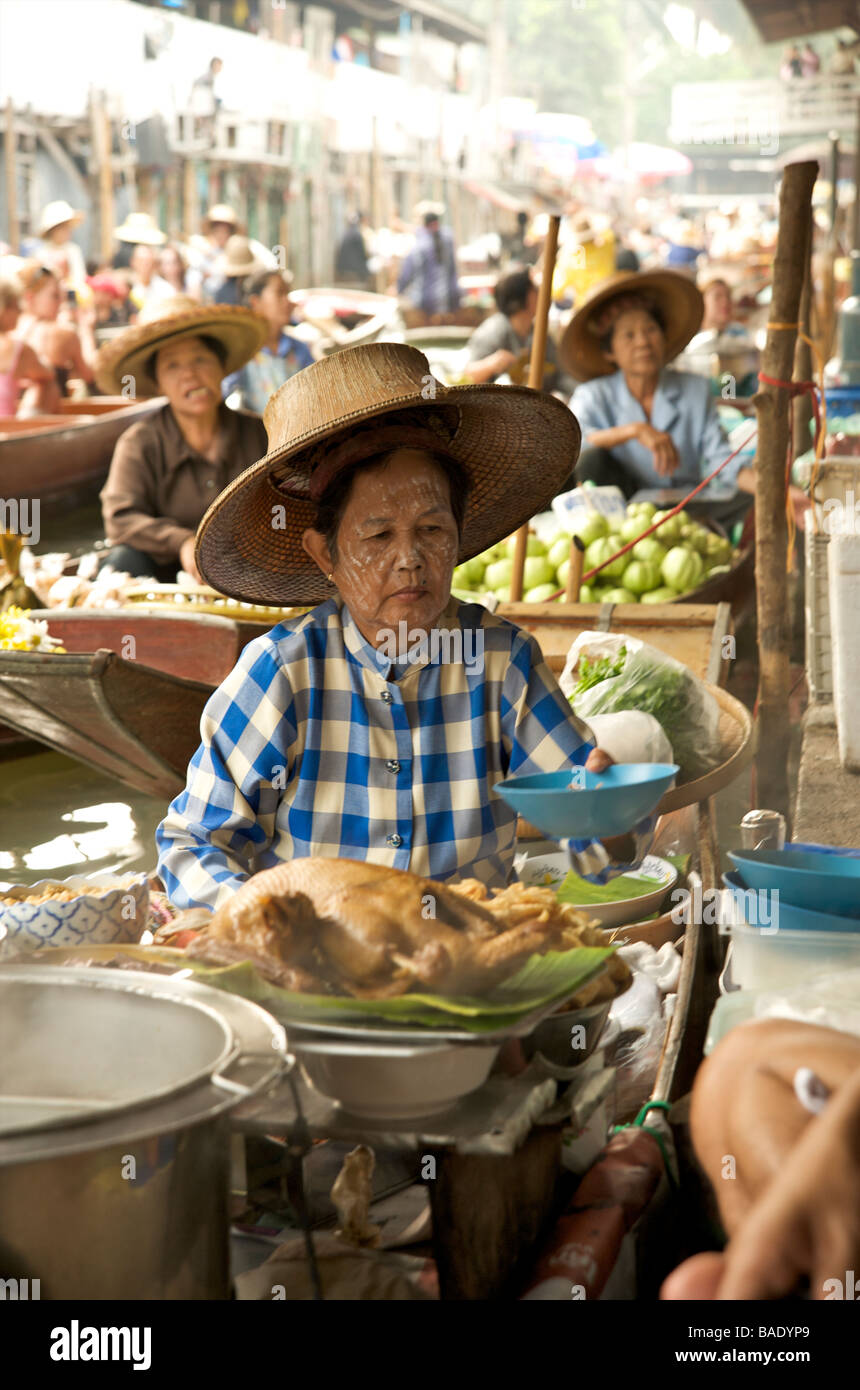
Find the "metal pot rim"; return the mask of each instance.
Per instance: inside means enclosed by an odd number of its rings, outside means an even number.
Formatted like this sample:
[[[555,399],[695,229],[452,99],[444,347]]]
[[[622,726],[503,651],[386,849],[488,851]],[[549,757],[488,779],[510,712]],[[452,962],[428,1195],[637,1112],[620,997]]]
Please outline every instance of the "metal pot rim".
[[[236,1044],[223,1063],[224,1072],[234,1066],[242,1071],[241,1082],[216,1071],[173,1094],[117,1111],[104,1120],[90,1118],[63,1128],[48,1128],[0,1138],[0,1165],[41,1160],[117,1144],[126,1144],[157,1134],[167,1133],[219,1117],[270,1084],[283,1073],[287,1060],[285,1030],[261,1007],[237,995],[218,990],[183,976],[153,976],[144,970],[128,972],[94,967],[86,969],[84,983],[122,991],[159,994],[187,1004],[194,1004],[217,1016]],[[63,966],[21,966],[8,964],[0,966],[0,979],[24,976],[38,981],[48,975],[65,984],[81,971]]]

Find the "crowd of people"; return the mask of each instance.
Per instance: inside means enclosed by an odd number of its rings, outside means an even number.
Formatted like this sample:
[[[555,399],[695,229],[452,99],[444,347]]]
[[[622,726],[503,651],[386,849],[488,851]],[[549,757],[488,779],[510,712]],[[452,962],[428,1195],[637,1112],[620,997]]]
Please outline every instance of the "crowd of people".
[[[289,274],[279,272],[274,253],[260,243],[243,235],[238,214],[228,204],[217,204],[208,210],[199,234],[181,244],[170,240],[150,212],[132,211],[114,229],[115,253],[109,260],[87,260],[73,234],[85,216],[63,200],[55,200],[42,209],[35,236],[25,239],[18,250],[0,245],[0,286],[3,292],[0,337],[0,414],[25,416],[55,413],[64,396],[96,391],[95,370],[98,345],[110,336],[149,318],[161,305],[181,295],[196,302],[235,305],[249,302],[245,286],[264,272],[281,277],[288,294]],[[282,348],[276,355],[296,370],[309,359],[305,350],[290,355]]]

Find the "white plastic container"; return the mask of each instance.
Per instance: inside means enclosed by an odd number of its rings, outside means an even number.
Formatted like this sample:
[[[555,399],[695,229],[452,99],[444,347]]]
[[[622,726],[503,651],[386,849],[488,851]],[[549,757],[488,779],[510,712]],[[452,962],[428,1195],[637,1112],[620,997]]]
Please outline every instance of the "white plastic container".
[[[819,525],[826,534],[853,529],[860,535],[860,456],[833,455],[821,460],[818,466],[813,500],[815,513]],[[807,487],[812,479],[814,468],[812,461],[805,461],[797,466],[797,479],[801,486]]]
[[[816,703],[831,703],[833,696],[832,648],[830,622],[828,555],[830,537],[822,532],[816,533],[810,528],[804,532],[806,566],[805,571],[805,617],[807,677],[812,701]]]
[[[852,967],[860,967],[860,932],[799,931],[782,929],[770,932],[735,921],[730,927],[732,945],[731,962],[731,977],[733,985],[746,989],[767,989],[804,984],[812,978]]]
[[[860,611],[860,534],[831,534],[828,550],[830,616],[833,663],[833,701],[838,733],[840,757],[843,766],[850,772],[860,772],[860,623],[857,616]]]

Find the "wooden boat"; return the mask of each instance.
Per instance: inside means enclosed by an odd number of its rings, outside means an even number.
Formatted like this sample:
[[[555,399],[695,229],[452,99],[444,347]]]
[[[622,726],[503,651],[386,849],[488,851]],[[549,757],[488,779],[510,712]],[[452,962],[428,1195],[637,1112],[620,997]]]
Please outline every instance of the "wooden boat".
[[[459,382],[464,350],[471,336],[472,329],[454,326],[442,326],[407,329],[398,334],[398,340],[415,347],[425,354],[434,376],[448,386]]]
[[[0,495],[6,498],[39,500],[42,505],[63,503],[94,496],[106,478],[115,444],[122,433],[133,424],[148,417],[163,406],[164,398],[158,398],[130,404],[125,397],[105,396],[63,401],[60,414],[29,418],[0,417]]]
[[[199,721],[204,706],[216,685],[229,673],[246,643],[270,629],[271,623],[247,623],[210,615],[183,617],[159,613],[74,610],[34,611],[33,617],[48,619],[50,633],[62,642],[66,653],[0,652],[0,719],[10,728],[113,776],[138,791],[169,800],[184,786],[187,765],[199,741]]]
[[[343,348],[375,341],[398,314],[398,301],[390,296],[356,289],[325,287],[291,290],[291,298],[301,313],[304,322],[319,330],[322,336],[321,348],[325,355]]]

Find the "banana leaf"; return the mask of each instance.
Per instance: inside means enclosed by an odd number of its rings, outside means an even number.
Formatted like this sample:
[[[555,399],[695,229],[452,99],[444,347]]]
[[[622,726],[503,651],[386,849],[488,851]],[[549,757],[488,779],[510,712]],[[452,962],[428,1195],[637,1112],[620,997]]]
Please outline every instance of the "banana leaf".
[[[411,993],[387,999],[357,999],[347,996],[324,996],[287,991],[267,981],[249,961],[227,966],[210,966],[172,948],[123,946],[103,948],[115,957],[119,953],[146,962],[170,964],[195,976],[200,982],[238,994],[261,1005],[283,1023],[383,1020],[431,1027],[457,1028],[478,1034],[506,1029],[547,1004],[564,1001],[604,968],[615,947],[582,947],[530,957],[520,969],[482,997],[452,996]],[[93,948],[77,948],[91,959],[98,958]]]
[[[630,900],[651,893],[659,885],[658,881],[629,875],[621,875],[601,885],[592,883],[578,876],[571,869],[560,884],[555,894],[560,902],[582,907],[604,904],[610,902]],[[688,855],[669,855],[664,857],[678,870],[680,880],[686,873],[690,859]]]

